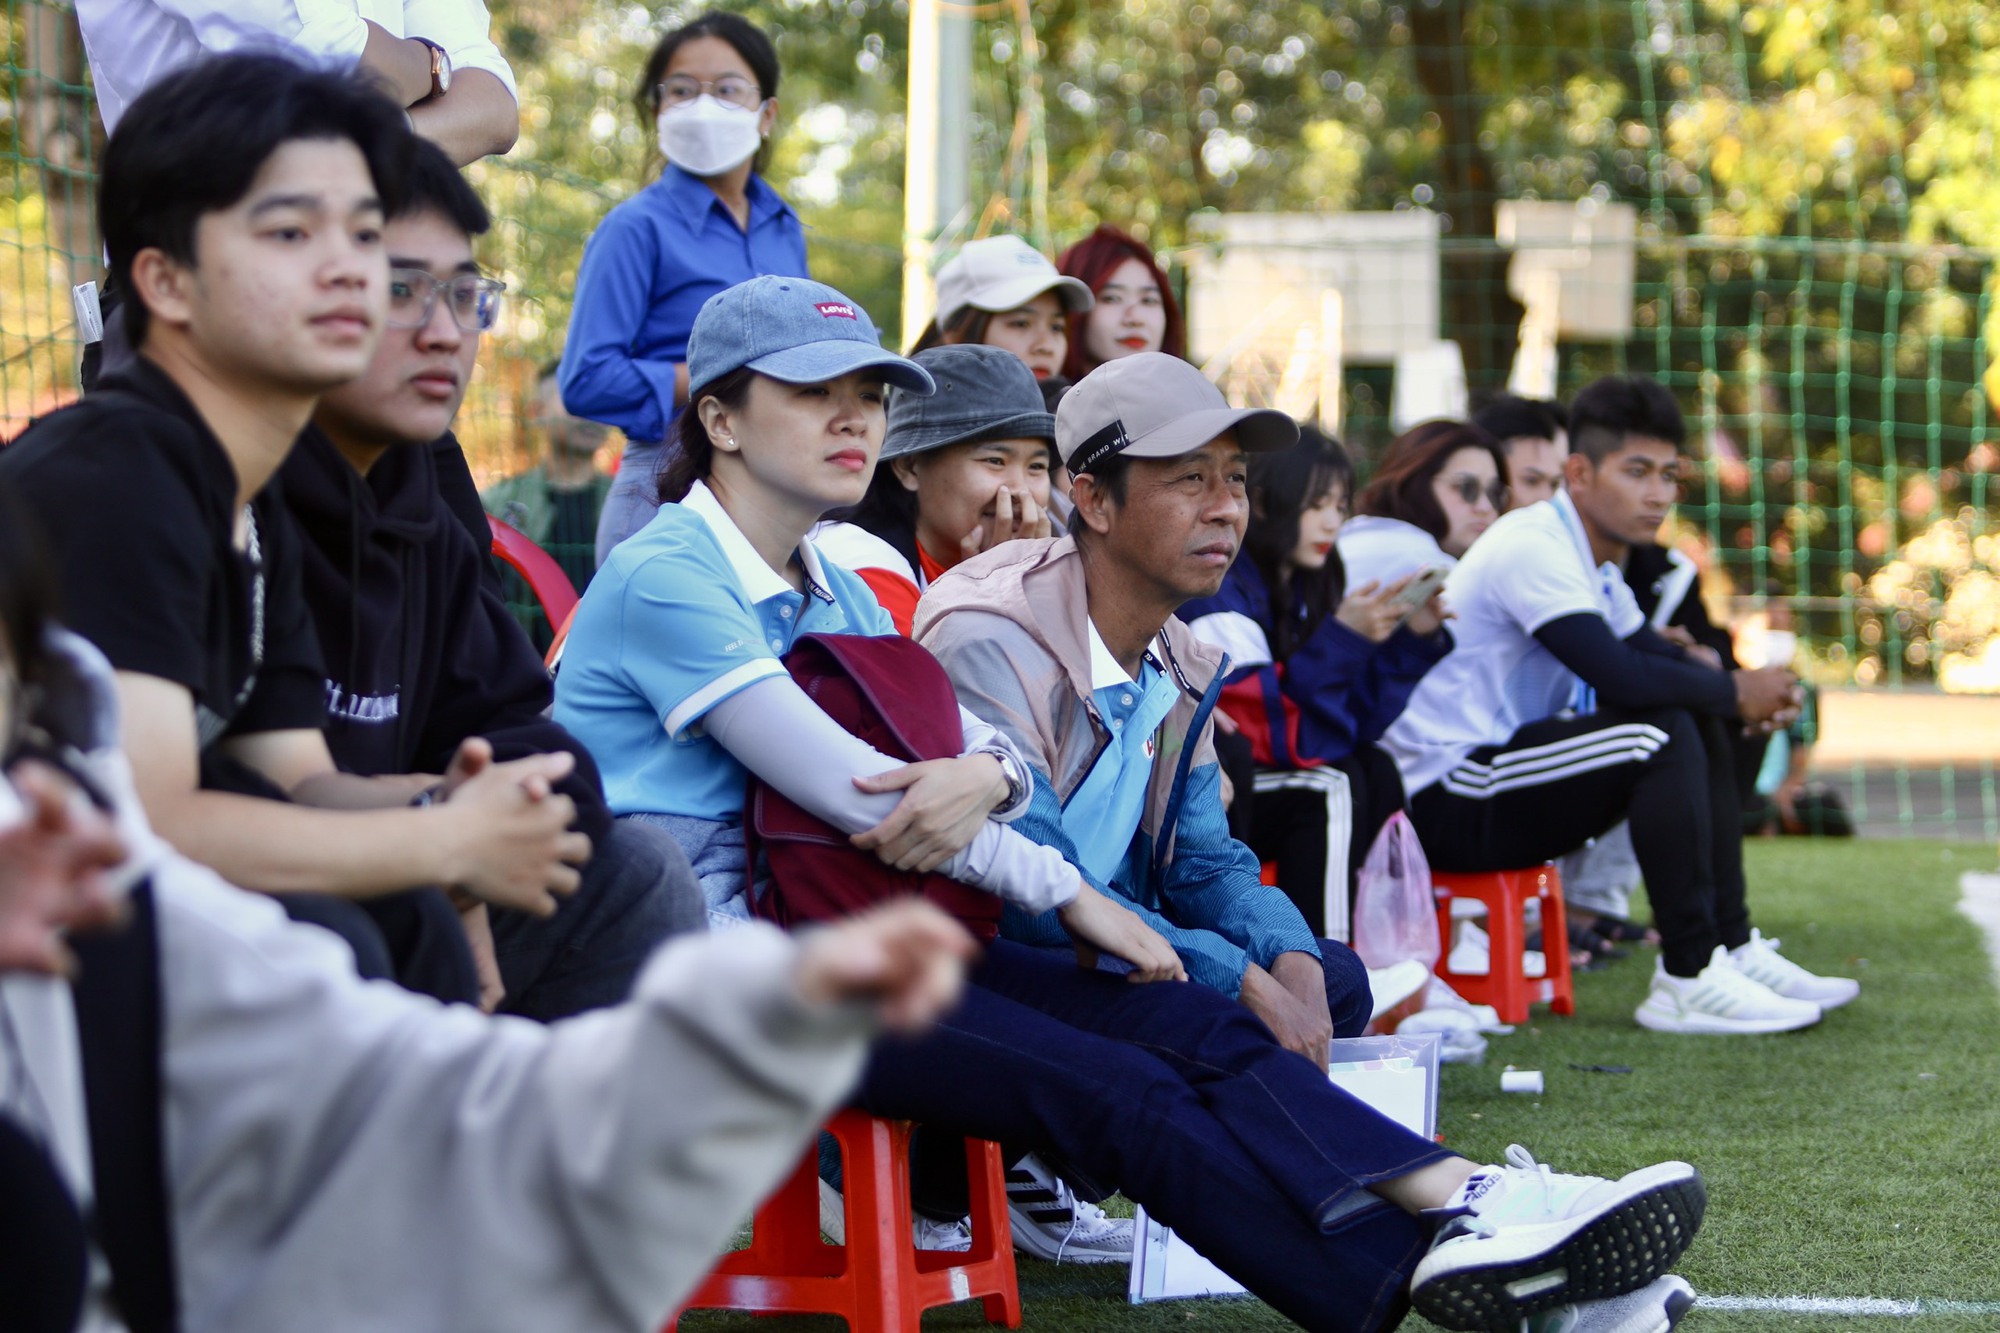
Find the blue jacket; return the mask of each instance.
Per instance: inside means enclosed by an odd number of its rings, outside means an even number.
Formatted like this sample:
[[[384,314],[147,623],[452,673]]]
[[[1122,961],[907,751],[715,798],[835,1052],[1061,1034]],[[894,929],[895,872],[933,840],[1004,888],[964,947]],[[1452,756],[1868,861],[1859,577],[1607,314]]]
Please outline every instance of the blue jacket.
[[[930,585],[918,608],[914,636],[945,665],[963,705],[1013,740],[1037,771],[1037,788],[1027,812],[1013,824],[1021,834],[1062,850],[1073,866],[1081,863],[1062,822],[1064,804],[1084,781],[1110,736],[1090,691],[1086,592],[1073,538],[1051,541],[1014,541],[962,563]],[[1212,716],[1221,692],[1227,661],[1170,618],[1162,632],[1164,666],[1181,695],[1160,728],[1157,760],[1125,875],[1108,886],[1080,871],[1098,890],[1115,894],[1175,947],[1193,979],[1237,997],[1248,962],[1267,968],[1283,952],[1320,953],[1300,912],[1280,890],[1261,883],[1258,857],[1229,834],[1212,738]],[[1067,947],[1071,942],[1056,913],[1029,916],[1010,908],[1001,920],[1004,935],[1029,944]]]
[[[749,225],[743,229],[707,184],[669,164],[655,182],[612,209],[588,240],[577,276],[571,320],[559,371],[560,392],[570,413],[617,427],[638,443],[661,441],[676,416],[675,367],[686,362],[688,338],[698,311],[708,298],[735,284],[763,275],[807,276],[805,232],[795,212],[755,174],[748,185]]]
[[[1276,621],[1264,581],[1248,560],[1238,559],[1215,596],[1187,604],[1180,613],[1199,638],[1228,652],[1232,661],[1223,708],[1250,738],[1259,763],[1272,768],[1294,768],[1338,761],[1377,741],[1402,712],[1423,675],[1454,646],[1447,630],[1425,637],[1403,627],[1377,645],[1329,615],[1282,664],[1273,660],[1272,644]],[[1296,605],[1291,613],[1302,620],[1304,608]]]

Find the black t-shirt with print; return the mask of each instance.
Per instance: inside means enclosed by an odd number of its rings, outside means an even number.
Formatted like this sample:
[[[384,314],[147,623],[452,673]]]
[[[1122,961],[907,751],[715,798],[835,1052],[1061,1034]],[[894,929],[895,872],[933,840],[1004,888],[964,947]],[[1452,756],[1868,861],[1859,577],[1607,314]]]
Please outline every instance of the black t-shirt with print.
[[[185,686],[193,697],[203,755],[222,737],[321,726],[324,675],[317,642],[302,594],[299,538],[270,485],[250,505],[262,569],[262,598],[257,597],[256,562],[234,545],[236,477],[232,463],[191,402],[165,373],[143,358],[110,376],[81,401],[37,421],[0,454],[0,474],[18,490],[51,544],[59,577],[60,615],[65,624],[94,642],[117,669],[155,676]]]

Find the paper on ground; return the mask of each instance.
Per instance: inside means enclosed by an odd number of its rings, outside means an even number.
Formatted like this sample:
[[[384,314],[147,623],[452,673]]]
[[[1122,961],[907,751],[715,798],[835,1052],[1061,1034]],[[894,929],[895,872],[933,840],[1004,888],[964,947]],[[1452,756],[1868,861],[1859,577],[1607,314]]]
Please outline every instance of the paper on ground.
[[[1329,1079],[1367,1104],[1426,1138],[1434,1137],[1438,1052],[1438,1034],[1429,1033],[1416,1037],[1360,1038],[1334,1042]],[[1135,1213],[1135,1244],[1128,1286],[1129,1303],[1211,1296],[1243,1296],[1245,1289],[1165,1226],[1151,1219],[1142,1207]]]

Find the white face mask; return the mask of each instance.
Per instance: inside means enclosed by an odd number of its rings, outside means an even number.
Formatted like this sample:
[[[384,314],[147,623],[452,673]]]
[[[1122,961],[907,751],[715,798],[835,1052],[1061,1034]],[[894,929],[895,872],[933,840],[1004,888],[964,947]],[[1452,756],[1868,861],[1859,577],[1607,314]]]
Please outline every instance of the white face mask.
[[[726,104],[704,93],[691,103],[662,109],[657,122],[660,148],[672,164],[696,177],[710,177],[724,174],[753,157],[763,140],[758,124],[762,108],[744,109]]]

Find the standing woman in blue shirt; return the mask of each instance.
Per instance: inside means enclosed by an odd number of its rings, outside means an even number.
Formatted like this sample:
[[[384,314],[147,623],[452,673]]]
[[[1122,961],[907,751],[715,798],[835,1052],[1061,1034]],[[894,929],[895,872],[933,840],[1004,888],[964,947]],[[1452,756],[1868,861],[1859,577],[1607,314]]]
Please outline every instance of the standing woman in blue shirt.
[[[776,119],[779,66],[773,45],[760,30],[736,14],[712,10],[662,38],[649,57],[634,99],[643,116],[655,123],[666,165],[658,179],[609,213],[586,245],[558,380],[569,413],[617,427],[628,436],[623,462],[600,516],[595,559],[601,565],[612,547],[645,525],[657,507],[657,486],[671,426],[687,400],[687,344],[694,320],[704,301],[727,287],[760,275],[806,276],[808,270],[803,226],[792,208],[756,173]]]

